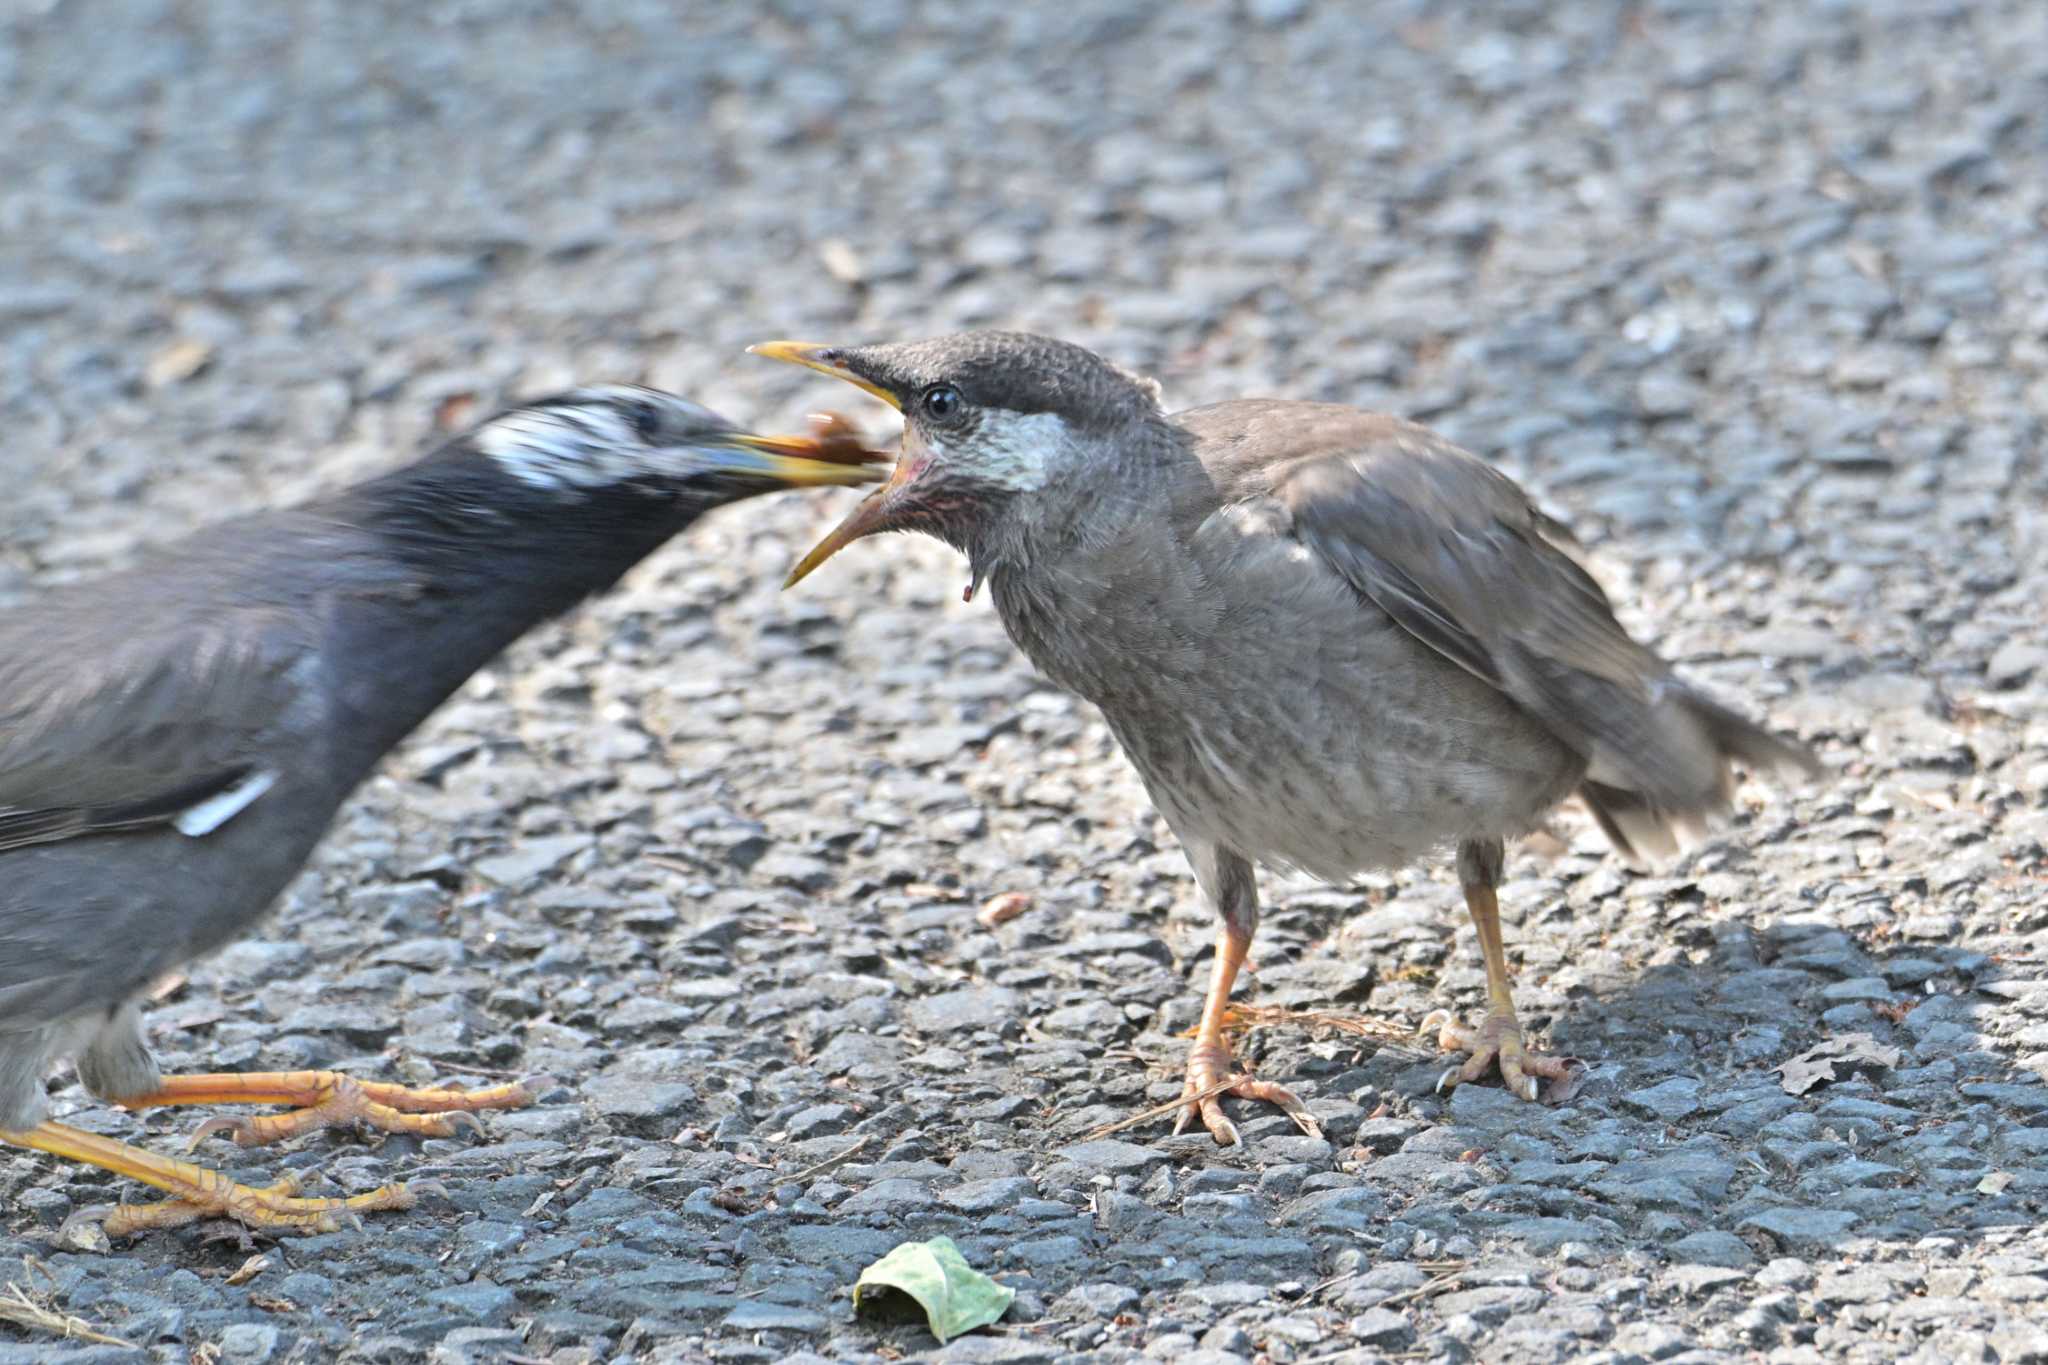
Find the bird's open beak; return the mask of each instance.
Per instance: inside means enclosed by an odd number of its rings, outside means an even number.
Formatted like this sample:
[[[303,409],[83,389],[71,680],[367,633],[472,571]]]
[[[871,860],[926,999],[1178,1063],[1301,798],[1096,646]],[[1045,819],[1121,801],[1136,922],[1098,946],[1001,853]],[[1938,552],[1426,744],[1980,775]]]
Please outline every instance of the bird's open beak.
[[[849,369],[839,361],[839,348],[822,344],[782,340],[756,344],[748,348],[749,353],[809,368],[853,384],[901,412],[902,405],[898,397],[886,389]]]
[[[792,587],[846,545],[871,534],[892,529],[891,499],[909,480],[909,466],[900,460],[883,487],[872,491],[825,537],[804,556],[785,579],[784,588]]]
[[[887,482],[860,502],[842,522],[803,557],[785,580],[784,588],[795,585],[842,548],[856,540],[891,528],[890,501],[914,473],[907,461],[899,459]],[[853,384],[901,411],[901,403],[896,395],[841,363],[839,349],[828,345],[790,341],[773,341],[750,346],[750,353],[809,368]]]

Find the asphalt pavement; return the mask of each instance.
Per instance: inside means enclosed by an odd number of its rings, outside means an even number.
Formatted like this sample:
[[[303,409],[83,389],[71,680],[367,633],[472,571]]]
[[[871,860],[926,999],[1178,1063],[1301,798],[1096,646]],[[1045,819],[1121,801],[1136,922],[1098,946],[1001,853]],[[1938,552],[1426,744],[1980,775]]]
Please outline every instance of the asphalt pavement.
[[[1737,827],[1673,867],[1628,873],[1576,808],[1512,852],[1502,900],[1524,1019],[1592,1067],[1582,1095],[1540,1110],[1487,1086],[1436,1096],[1437,1056],[1327,1019],[1411,1028],[1432,1008],[1482,1005],[1479,956],[1446,864],[1329,888],[1273,876],[1245,1000],[1267,1011],[1242,1054],[1310,1099],[1328,1141],[1244,1109],[1242,1151],[1152,1124],[1088,1135],[1176,1092],[1213,931],[1176,847],[1093,712],[1034,679],[944,546],[905,537],[861,544],[788,595],[780,576],[855,495],[785,496],[712,516],[586,611],[536,634],[469,686],[365,788],[263,933],[169,984],[147,1018],[168,1070],[333,1067],[410,1082],[551,1073],[543,1103],[454,1141],[325,1134],[281,1151],[206,1151],[246,1180],[296,1171],[318,1192],[434,1178],[447,1192],[361,1230],[252,1248],[204,1227],[80,1250],[56,1234],[73,1210],[140,1192],[98,1172],[0,1154],[0,1282],[133,1348],[0,1324],[0,1362],[542,1361],[2048,1361],[2048,477],[2048,8],[2037,1],[1019,4],[30,0],[0,19],[0,604],[217,518],[338,487],[507,400],[586,380],[646,380],[773,430],[835,405],[888,434],[888,414],[846,388],[742,354],[760,339],[878,340],[994,324],[1056,332],[1159,377],[1173,406],[1257,393],[1346,401],[1423,419],[1520,478],[1584,538],[1626,621],[1705,687],[1815,744],[1834,774],[1805,792],[1744,788]],[[944,1234],[1020,1294],[1003,1323],[940,1349],[922,1328],[857,1323],[847,1293],[861,1267],[900,1241]],[[197,1116],[112,1111],[57,1079],[61,1118],[172,1151]],[[1790,1095],[1783,1063],[1856,1033],[1883,1058]]]

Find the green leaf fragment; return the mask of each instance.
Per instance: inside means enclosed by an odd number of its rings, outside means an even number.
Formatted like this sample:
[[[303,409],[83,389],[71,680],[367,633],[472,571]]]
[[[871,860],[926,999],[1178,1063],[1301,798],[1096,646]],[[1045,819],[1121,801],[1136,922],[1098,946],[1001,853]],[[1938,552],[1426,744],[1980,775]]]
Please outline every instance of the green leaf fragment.
[[[1010,1305],[1016,1293],[969,1266],[951,1239],[942,1235],[929,1241],[902,1243],[862,1272],[853,1290],[855,1313],[871,1316],[888,1314],[893,1294],[906,1295],[922,1308],[931,1332],[940,1343],[998,1320]]]

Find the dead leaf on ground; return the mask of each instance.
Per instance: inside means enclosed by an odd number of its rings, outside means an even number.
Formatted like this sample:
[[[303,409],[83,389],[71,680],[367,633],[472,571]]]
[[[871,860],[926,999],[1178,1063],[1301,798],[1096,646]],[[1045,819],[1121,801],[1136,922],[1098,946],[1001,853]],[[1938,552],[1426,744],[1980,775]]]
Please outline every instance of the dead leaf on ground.
[[[231,1286],[238,1286],[248,1283],[270,1267],[272,1261],[266,1256],[259,1254],[248,1257],[240,1267],[226,1278],[225,1283]]]
[[[936,1339],[943,1345],[949,1339],[995,1322],[1008,1310],[1016,1291],[971,1268],[950,1238],[940,1236],[923,1243],[902,1243],[862,1272],[853,1290],[855,1315],[899,1319],[907,1315],[922,1316]]]
[[[1031,908],[1032,898],[1029,893],[1014,891],[997,894],[988,900],[977,915],[977,920],[983,927],[994,928],[1025,913]]]
[[[1802,1095],[1820,1084],[1838,1080],[1837,1066],[1847,1071],[1858,1068],[1887,1069],[1896,1067],[1902,1056],[1900,1050],[1880,1044],[1871,1034],[1859,1032],[1841,1035],[1813,1047],[1775,1068],[1781,1075],[1781,1088],[1789,1095]]]
[[[154,353],[146,364],[144,379],[146,387],[153,390],[189,380],[199,374],[209,364],[215,353],[212,344],[199,339],[187,337],[172,342]]]

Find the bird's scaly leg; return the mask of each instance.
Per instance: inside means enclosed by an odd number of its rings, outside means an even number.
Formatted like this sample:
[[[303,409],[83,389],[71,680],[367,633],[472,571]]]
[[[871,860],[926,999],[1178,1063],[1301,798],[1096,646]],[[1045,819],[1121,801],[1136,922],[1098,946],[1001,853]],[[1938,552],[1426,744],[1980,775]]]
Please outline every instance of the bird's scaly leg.
[[[220,1173],[61,1124],[47,1121],[27,1130],[0,1130],[0,1143],[43,1152],[124,1175],[170,1193],[172,1200],[152,1205],[118,1205],[105,1215],[102,1224],[109,1237],[125,1236],[153,1228],[169,1227],[222,1215],[272,1233],[319,1233],[335,1231],[362,1212],[411,1208],[415,1197],[403,1184],[391,1184],[348,1198],[302,1198],[293,1179],[265,1188],[242,1185]]]
[[[1447,1071],[1437,1086],[1440,1090],[1480,1079],[1496,1064],[1508,1090],[1531,1101],[1545,1097],[1538,1079],[1551,1081],[1548,1098],[1557,1103],[1573,1094],[1585,1067],[1575,1058],[1553,1056],[1525,1047],[1515,1010],[1499,921],[1496,888],[1501,878],[1504,851],[1500,841],[1469,841],[1459,846],[1457,863],[1464,896],[1480,942],[1487,983],[1488,1009],[1477,1030],[1457,1023],[1447,1011],[1435,1011],[1422,1022],[1422,1033],[1439,1027],[1438,1042],[1444,1051],[1469,1051],[1472,1055],[1462,1066]]]
[[[1176,1117],[1174,1132],[1180,1134],[1197,1115],[1219,1145],[1237,1145],[1242,1139],[1220,1104],[1223,1095],[1276,1104],[1309,1136],[1321,1137],[1320,1129],[1301,1101],[1283,1086],[1258,1080],[1240,1072],[1223,1033],[1230,993],[1237,973],[1247,957],[1259,914],[1253,868],[1247,861],[1223,850],[1188,843],[1190,860],[1204,889],[1215,904],[1222,920],[1207,996],[1187,1063],[1183,1095],[1186,1102]]]
[[[193,1147],[213,1133],[226,1132],[242,1148],[266,1145],[324,1128],[357,1125],[426,1137],[448,1137],[460,1126],[481,1128],[475,1110],[520,1108],[533,1102],[539,1082],[532,1080],[472,1090],[414,1089],[394,1084],[358,1080],[334,1071],[306,1071],[274,1073],[214,1073],[164,1077],[157,1089],[145,1095],[121,1097],[116,1102],[130,1111],[153,1107],[222,1104],[280,1104],[294,1106],[286,1112],[247,1119],[213,1118],[200,1125],[190,1142]]]

